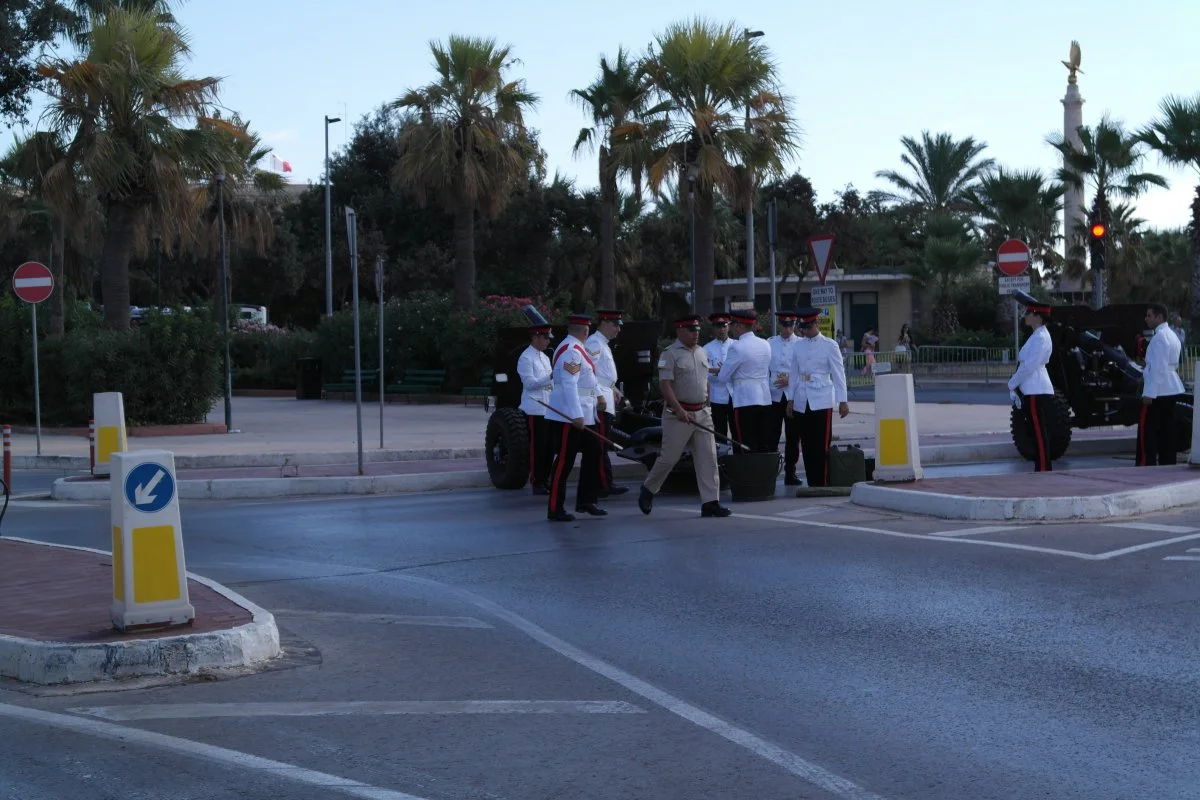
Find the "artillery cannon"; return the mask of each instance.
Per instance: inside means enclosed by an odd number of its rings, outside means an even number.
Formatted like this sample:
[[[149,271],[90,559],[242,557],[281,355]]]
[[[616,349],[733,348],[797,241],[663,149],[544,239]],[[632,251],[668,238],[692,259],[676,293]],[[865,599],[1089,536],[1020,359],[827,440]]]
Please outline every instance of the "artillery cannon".
[[[1153,333],[1145,330],[1144,316],[1147,307],[1143,304],[1121,304],[1095,310],[1085,306],[1056,307],[1046,324],[1053,343],[1053,351],[1047,369],[1055,392],[1053,405],[1044,419],[1049,431],[1050,457],[1057,460],[1067,451],[1073,430],[1107,426],[1132,426],[1138,423],[1141,408],[1142,368],[1136,359],[1144,352],[1144,344]],[[1014,444],[1024,458],[1034,460],[1036,452],[1035,440],[1024,415],[1014,409],[1011,415],[1011,431]],[[1186,397],[1178,402],[1176,413],[1177,447],[1181,452],[1190,448],[1193,413],[1192,400]],[[1017,299],[1024,304],[1039,302],[1025,292],[1016,292]]]

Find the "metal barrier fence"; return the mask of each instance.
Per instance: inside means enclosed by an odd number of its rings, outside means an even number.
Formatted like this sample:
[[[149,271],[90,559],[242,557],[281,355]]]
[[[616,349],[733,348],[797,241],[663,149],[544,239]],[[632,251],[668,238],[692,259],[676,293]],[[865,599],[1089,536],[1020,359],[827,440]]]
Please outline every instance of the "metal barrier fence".
[[[914,375],[914,383],[920,385],[946,385],[980,383],[987,385],[1006,382],[1017,366],[1012,348],[959,347],[949,346],[923,346],[911,351],[890,351],[874,353],[857,352],[846,355],[847,380],[850,387],[872,386],[876,374],[908,373]]]

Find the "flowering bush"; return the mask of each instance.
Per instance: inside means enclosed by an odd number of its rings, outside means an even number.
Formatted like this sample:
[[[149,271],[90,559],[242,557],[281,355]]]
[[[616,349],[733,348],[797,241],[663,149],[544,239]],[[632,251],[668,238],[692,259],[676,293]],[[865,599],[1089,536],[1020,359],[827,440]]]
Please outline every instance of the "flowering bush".
[[[239,321],[230,340],[230,357],[235,369],[233,383],[235,389],[290,389],[296,386],[296,359],[312,355],[315,336],[309,331],[294,331],[269,324],[263,325],[247,321]]]

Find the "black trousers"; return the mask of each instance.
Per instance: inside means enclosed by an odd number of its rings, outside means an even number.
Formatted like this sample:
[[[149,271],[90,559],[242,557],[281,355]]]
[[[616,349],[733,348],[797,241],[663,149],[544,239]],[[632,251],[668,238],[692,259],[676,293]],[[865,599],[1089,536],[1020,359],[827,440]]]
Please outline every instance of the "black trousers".
[[[777,420],[774,436],[777,443],[781,432],[785,438],[784,456],[786,473],[791,474],[795,472],[796,466],[800,458],[801,432],[801,416],[796,414],[789,418],[786,414],[787,399],[785,398],[773,405]]]
[[[545,486],[548,480],[554,453],[551,446],[547,419],[542,415],[528,414],[530,481],[531,486]]]
[[[1035,452],[1035,472],[1052,471],[1052,466],[1050,454],[1051,448],[1051,432],[1045,423],[1045,416],[1051,411],[1055,396],[1048,394],[1043,395],[1022,395],[1022,409],[1028,425],[1034,436]]]
[[[713,403],[711,407],[713,426],[714,431],[718,434],[717,441],[718,446],[724,442],[723,437],[727,437],[731,435],[730,428],[733,409],[731,403],[723,403],[719,404]]]
[[[798,430],[799,442],[802,448],[804,468],[808,487],[823,487],[828,485],[828,453],[831,442],[833,409],[810,409],[806,402],[804,410],[794,409],[793,419]]]
[[[774,415],[773,405],[754,405],[733,408],[734,437],[755,452],[776,452],[778,448],[778,435]]]
[[[1173,465],[1177,464],[1176,451],[1176,436],[1175,413],[1178,394],[1153,399],[1150,405],[1141,405],[1138,429],[1136,465],[1140,466]]]
[[[607,491],[613,487],[612,466],[609,447],[594,437],[587,437],[597,444],[597,449],[599,476],[599,484],[601,491]],[[610,431],[615,424],[615,415],[605,412],[597,412],[597,423],[593,429],[606,438],[611,438]]]
[[[598,440],[587,432],[574,428],[571,424],[548,419],[547,423],[550,439],[556,449],[555,461],[550,478],[549,512],[564,511],[566,495],[566,486],[573,468],[576,457],[582,453],[581,470],[575,506],[594,503],[598,500],[599,478],[597,447]]]

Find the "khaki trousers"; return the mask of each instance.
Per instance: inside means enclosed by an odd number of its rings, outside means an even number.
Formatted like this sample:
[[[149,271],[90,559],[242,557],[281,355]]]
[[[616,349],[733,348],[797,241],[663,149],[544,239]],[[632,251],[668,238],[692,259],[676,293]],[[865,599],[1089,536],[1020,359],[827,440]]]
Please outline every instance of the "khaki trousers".
[[[644,482],[645,487],[652,493],[657,493],[686,448],[690,447],[702,503],[719,501],[719,480],[715,436],[689,423],[681,421],[668,411],[663,414],[662,451]],[[701,425],[712,428],[711,410],[707,408],[697,412],[691,412],[694,419]]]

